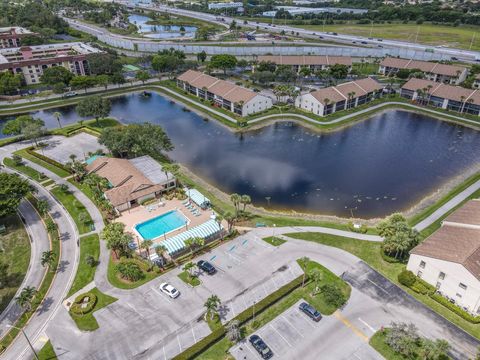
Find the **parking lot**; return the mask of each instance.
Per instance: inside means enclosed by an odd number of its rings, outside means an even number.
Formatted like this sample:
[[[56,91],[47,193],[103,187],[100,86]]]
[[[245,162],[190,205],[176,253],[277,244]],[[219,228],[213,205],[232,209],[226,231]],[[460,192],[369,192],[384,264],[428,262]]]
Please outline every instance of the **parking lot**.
[[[73,154],[76,156],[77,160],[82,161],[87,158],[89,152],[95,152],[100,149],[106,152],[106,148],[98,143],[98,138],[92,135],[83,132],[70,137],[55,137],[47,141],[48,145],[47,147],[43,148],[38,152],[60,163],[65,164],[71,160],[69,155]]]
[[[336,315],[325,316],[317,323],[299,310],[298,306],[304,300],[301,300],[270,322],[254,333],[261,337],[274,353],[274,358],[283,359],[340,359],[377,360],[384,359],[369,346],[367,341],[356,334]],[[230,353],[237,359],[248,360],[257,360],[262,358],[248,341],[243,341],[230,349]]]

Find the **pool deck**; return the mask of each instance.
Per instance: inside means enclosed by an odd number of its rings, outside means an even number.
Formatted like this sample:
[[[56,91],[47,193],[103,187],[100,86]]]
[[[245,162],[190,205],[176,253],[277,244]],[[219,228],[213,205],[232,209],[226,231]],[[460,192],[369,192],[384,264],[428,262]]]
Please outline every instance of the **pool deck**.
[[[179,211],[189,220],[188,229],[190,229],[203,223],[209,220],[213,210],[202,211],[198,206],[194,205],[200,212],[201,216],[195,216],[182,204],[184,201],[174,199],[172,200],[164,200],[165,205],[162,207],[157,205],[156,209],[149,211],[148,208],[156,205],[154,204],[143,206],[139,206],[122,212],[120,217],[119,217],[114,221],[124,223],[126,226],[125,230],[132,233],[140,244],[142,240],[134,229],[135,225],[146,221],[173,210]],[[182,227],[167,234],[166,237],[167,239],[177,235],[185,231],[186,227]],[[154,244],[161,243],[165,238],[162,236],[153,240]],[[158,199],[156,204],[161,203]]]

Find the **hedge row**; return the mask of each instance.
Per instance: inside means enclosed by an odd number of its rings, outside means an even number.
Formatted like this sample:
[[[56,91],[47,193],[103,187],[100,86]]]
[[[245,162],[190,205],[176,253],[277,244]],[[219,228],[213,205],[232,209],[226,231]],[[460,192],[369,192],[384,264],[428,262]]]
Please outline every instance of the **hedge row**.
[[[84,315],[92,311],[95,306],[97,301],[97,296],[93,293],[89,292],[80,295],[75,299],[74,303],[71,307],[70,310],[73,314],[78,315]],[[83,301],[87,296],[89,299],[86,307],[82,308],[83,302]]]
[[[433,299],[458,315],[464,319],[470,322],[475,324],[479,324],[480,322],[480,316],[474,316],[469,313],[461,308],[457,305],[452,303],[447,299],[441,295],[437,293],[434,294],[429,296]]]
[[[204,338],[173,358],[173,360],[186,360],[195,358],[224,337],[226,333],[226,329],[222,326],[214,331]],[[303,280],[303,275],[302,275],[283,286],[257,303],[255,305],[255,315],[259,314],[283,298],[301,285]],[[253,307],[249,307],[231,320],[237,320],[242,325],[253,318]]]
[[[27,153],[38,158],[43,161],[48,163],[52,165],[62,169],[70,173],[70,169],[67,168],[67,167],[60,163],[54,160],[35,151],[34,152],[34,147],[30,147],[26,149],[26,151]]]

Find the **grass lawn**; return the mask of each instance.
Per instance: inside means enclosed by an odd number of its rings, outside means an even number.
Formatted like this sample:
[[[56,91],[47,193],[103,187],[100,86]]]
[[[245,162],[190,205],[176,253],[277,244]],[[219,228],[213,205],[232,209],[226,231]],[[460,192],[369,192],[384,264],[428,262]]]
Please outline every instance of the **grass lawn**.
[[[80,234],[83,234],[91,231],[90,224],[92,224],[92,220],[88,212],[81,202],[77,200],[75,196],[70,192],[65,192],[59,187],[54,187],[50,192],[60,201],[70,214],[73,219],[74,220]],[[86,218],[85,222],[80,221],[79,216],[82,212]]]
[[[378,72],[379,66],[378,64],[365,62],[366,63],[353,63],[351,68],[356,70],[362,75],[369,76],[367,75],[377,74]]]
[[[46,181],[48,178],[43,174],[34,169],[27,165],[22,164],[18,165],[14,163],[13,159],[7,157],[7,158],[4,159],[4,164],[9,167],[16,170],[33,179],[36,181],[41,182]]]
[[[97,296],[97,302],[95,306],[92,311],[87,314],[83,315],[75,315],[71,313],[70,314],[80,330],[87,331],[93,331],[99,328],[99,326],[93,314],[96,311],[101,309],[118,300],[118,299],[114,298],[101,292],[96,288],[89,291]]]
[[[274,246],[279,246],[286,242],[287,241],[278,237],[271,236],[269,237],[262,238],[262,240]]]
[[[385,330],[380,330],[375,333],[371,338],[369,342],[370,346],[371,346],[387,360],[404,360],[407,358],[397,353],[385,342],[389,329],[383,329]],[[407,359],[413,360],[421,358],[417,355],[413,355],[415,356]],[[420,351],[420,346],[417,346],[417,351]]]
[[[45,168],[56,174],[61,177],[66,177],[70,175],[70,173],[65,170],[44,161],[30,154],[25,150],[27,149],[23,149],[15,152],[15,154],[17,154],[24,158]]]
[[[439,45],[468,49],[472,40],[473,35],[480,30],[480,27],[476,26],[463,25],[456,27],[444,25],[435,25],[427,23],[420,25],[413,23],[405,24],[401,23],[383,24],[374,24],[373,27],[369,24],[362,24],[346,23],[348,24],[326,25],[324,28],[326,32],[336,32],[340,34],[348,34],[368,37],[408,41],[438,46]],[[312,30],[323,31],[322,25],[297,25],[297,27]],[[480,39],[476,36],[472,45],[472,50],[480,50]]]
[[[55,181],[50,179],[44,182],[42,182],[42,184],[45,188],[46,187],[55,183]]]
[[[128,259],[135,261],[142,269],[144,274],[144,278],[135,282],[126,281],[120,277],[116,269],[118,261],[111,256],[109,262],[108,266],[107,277],[111,285],[121,289],[132,289],[144,284],[157,277],[163,273],[156,268],[150,271],[147,271],[149,267],[147,263],[138,259]]]
[[[48,341],[37,354],[40,360],[52,360],[57,359],[57,357],[53,347],[50,341]]]
[[[199,276],[193,276],[188,274],[187,271],[184,271],[180,273],[179,272],[178,276],[182,281],[193,287],[197,286],[201,284],[201,282],[198,277]]]
[[[87,264],[86,259],[89,255],[92,256],[98,262],[100,251],[100,247],[99,238],[98,234],[93,234],[84,237],[80,239],[80,255],[79,264],[75,278],[71,288],[67,296],[70,296],[81,289],[92,281],[93,281],[96,269],[96,266],[91,266]]]
[[[71,133],[84,127],[86,127],[92,130],[100,133],[104,129],[108,127],[112,127],[121,125],[121,123],[114,119],[110,118],[103,119],[99,119],[98,124],[96,119],[86,120],[81,123],[79,122],[51,130],[49,131],[53,135],[60,135],[69,136]]]
[[[213,319],[211,318],[209,314],[208,313],[206,317],[207,323],[211,331],[213,331],[223,326],[223,325],[221,322],[220,317],[216,313],[213,317]]]
[[[400,263],[389,263],[384,260],[380,254],[381,248],[381,243],[365,241],[319,233],[293,233],[287,235],[290,237],[303,240],[312,241],[317,243],[335,247],[345,250],[360,258],[391,281],[421,302],[451,322],[455,324],[478,339],[480,339],[480,324],[475,324],[468,322],[428,296],[419,294],[399,284],[397,278],[399,272],[405,268],[405,265]]]
[[[6,286],[0,289],[0,311],[3,311],[14,296],[24,277],[27,271],[30,259],[30,253],[31,251],[29,238],[23,224],[17,215],[14,215],[6,217],[0,218],[0,224],[5,225],[7,230],[6,234],[0,236],[0,262],[8,265]]]

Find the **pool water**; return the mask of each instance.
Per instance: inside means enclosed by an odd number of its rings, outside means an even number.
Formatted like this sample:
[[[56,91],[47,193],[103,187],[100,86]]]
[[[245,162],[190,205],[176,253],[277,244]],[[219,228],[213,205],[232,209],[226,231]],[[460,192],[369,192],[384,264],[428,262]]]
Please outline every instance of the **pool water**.
[[[89,165],[94,162],[97,158],[104,157],[103,155],[94,155],[89,158],[85,160],[86,164]]]
[[[178,210],[173,210],[166,213],[151,219],[139,224],[135,225],[135,229],[141,236],[145,240],[151,240],[161,236],[177,229],[183,226],[187,223],[188,219],[182,214]]]

